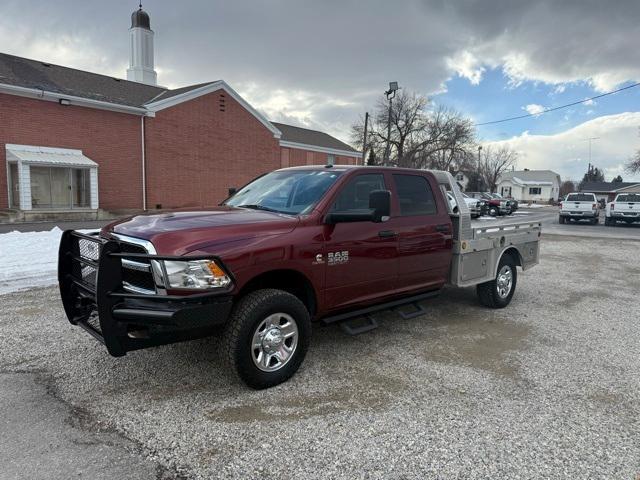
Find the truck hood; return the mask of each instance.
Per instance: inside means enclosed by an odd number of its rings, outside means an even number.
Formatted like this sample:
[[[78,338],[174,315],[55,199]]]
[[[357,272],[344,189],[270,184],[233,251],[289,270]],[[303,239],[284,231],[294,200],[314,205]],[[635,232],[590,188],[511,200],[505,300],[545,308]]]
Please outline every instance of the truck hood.
[[[299,221],[298,217],[271,212],[223,206],[201,211],[183,211],[133,216],[110,224],[102,229],[103,234],[115,233],[147,240],[153,243],[159,255],[181,255],[208,246],[262,236],[278,235],[292,231]]]

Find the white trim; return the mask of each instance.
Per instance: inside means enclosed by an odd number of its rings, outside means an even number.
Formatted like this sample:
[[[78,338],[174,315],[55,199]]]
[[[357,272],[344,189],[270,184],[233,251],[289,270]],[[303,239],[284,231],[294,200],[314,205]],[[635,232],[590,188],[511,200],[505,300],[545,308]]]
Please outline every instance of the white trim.
[[[144,116],[141,116],[141,143],[142,177],[142,200],[143,210],[145,211],[147,210],[146,191],[146,172],[145,137],[145,123]]]
[[[27,145],[5,144],[5,149],[8,160],[14,158],[23,163],[28,164],[59,166],[66,166],[86,168],[98,168],[98,164],[83,154],[82,150],[48,147]]]
[[[347,156],[357,158],[362,158],[362,152],[350,151],[331,148],[288,141],[280,140],[280,146],[289,148],[300,149],[317,152],[330,154],[342,156]]]
[[[219,90],[223,90],[242,106],[257,119],[268,129],[273,133],[274,137],[279,139],[282,134],[268,119],[253,107],[245,100],[223,80],[219,80],[181,94],[164,99],[162,99],[145,104],[149,111],[154,113],[163,109],[172,107],[179,104]]]
[[[6,164],[7,180],[7,193],[8,191],[7,205],[10,209],[15,207],[16,206],[12,205],[13,201],[13,193],[11,189],[12,187],[11,183],[12,185],[10,170],[10,163],[16,163],[16,169],[17,167],[17,162],[12,162],[7,158]],[[19,182],[19,177],[18,179],[18,184]]]
[[[38,99],[58,103],[60,99],[70,100],[70,105],[87,107],[124,113],[142,115],[146,114],[153,117],[153,112],[147,112],[146,108],[135,107],[117,104],[54,92],[37,89],[4,84],[0,84],[0,93]]]

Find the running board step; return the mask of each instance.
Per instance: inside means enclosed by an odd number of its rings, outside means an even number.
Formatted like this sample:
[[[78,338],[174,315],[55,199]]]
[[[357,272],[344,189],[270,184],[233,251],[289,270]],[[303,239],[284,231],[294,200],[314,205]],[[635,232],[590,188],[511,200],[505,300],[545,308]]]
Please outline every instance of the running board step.
[[[422,315],[428,311],[420,303],[415,302],[411,304],[414,308],[414,311],[407,312],[397,307],[392,309],[397,313],[404,319],[412,319]]]
[[[410,304],[417,304],[417,302],[439,295],[440,290],[435,290],[433,291],[411,296],[388,302],[382,303],[356,310],[331,316],[323,318],[322,322],[326,324],[334,323],[353,318],[360,317],[379,311],[393,309],[400,306]],[[414,314],[411,311],[409,315]]]
[[[375,329],[379,326],[375,318],[370,315],[362,315],[364,316],[357,317],[343,321],[340,325],[341,329],[347,334],[353,336],[368,332]]]

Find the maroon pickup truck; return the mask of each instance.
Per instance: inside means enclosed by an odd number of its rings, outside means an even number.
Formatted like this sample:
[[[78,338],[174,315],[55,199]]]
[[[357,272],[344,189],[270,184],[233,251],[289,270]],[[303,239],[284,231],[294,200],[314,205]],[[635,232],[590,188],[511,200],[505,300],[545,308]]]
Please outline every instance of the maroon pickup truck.
[[[59,255],[59,284],[64,308],[70,323],[80,326],[104,344],[111,355],[120,357],[129,351],[222,333],[225,360],[250,387],[263,388],[279,384],[294,374],[302,362],[310,342],[312,321],[345,322],[347,332],[356,333],[376,327],[372,312],[413,303],[414,312],[402,312],[405,318],[425,312],[417,302],[438,293],[446,283],[462,286],[476,285],[481,303],[498,308],[508,305],[516,287],[516,266],[527,268],[537,263],[539,228],[531,225],[489,229],[472,229],[466,204],[449,173],[373,167],[311,166],[278,170],[259,177],[232,195],[221,206],[206,210],[139,215],[110,224],[92,236],[71,230],[63,233]],[[442,192],[451,188],[460,206],[454,214]]]

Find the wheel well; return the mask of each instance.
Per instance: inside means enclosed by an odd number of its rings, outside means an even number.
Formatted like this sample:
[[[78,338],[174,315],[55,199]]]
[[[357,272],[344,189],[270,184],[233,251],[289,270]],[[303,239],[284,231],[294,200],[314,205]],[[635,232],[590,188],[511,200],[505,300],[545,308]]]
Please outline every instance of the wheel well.
[[[510,247],[504,251],[502,255],[509,255],[513,260],[516,266],[522,266],[522,262],[520,254],[516,247]]]
[[[317,304],[315,291],[311,283],[305,275],[295,270],[275,270],[263,273],[250,280],[240,291],[240,298],[250,292],[265,288],[271,288],[283,290],[297,297],[304,304],[311,315],[315,315]]]

